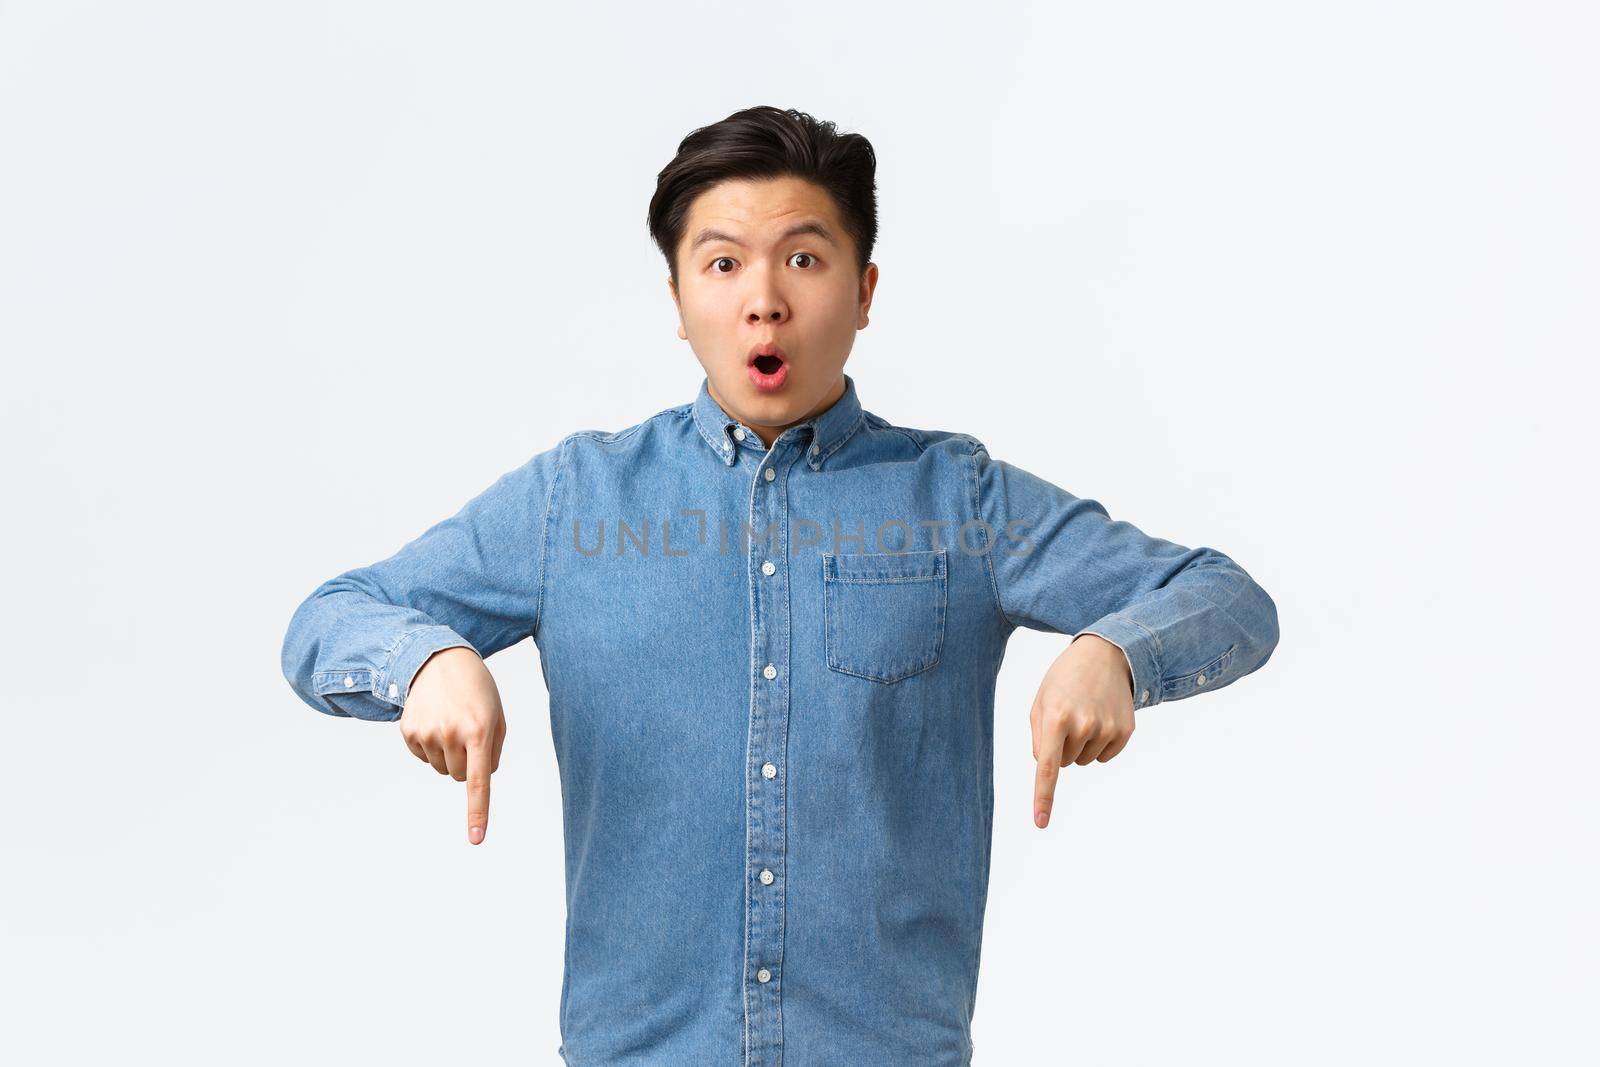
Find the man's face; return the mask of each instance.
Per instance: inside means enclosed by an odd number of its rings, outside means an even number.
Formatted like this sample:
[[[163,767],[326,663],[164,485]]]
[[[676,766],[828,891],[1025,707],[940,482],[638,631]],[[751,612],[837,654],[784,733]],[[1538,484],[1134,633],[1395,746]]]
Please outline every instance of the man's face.
[[[843,369],[858,330],[865,327],[878,269],[874,263],[858,275],[854,243],[844,230],[832,196],[813,182],[787,178],[724,181],[700,194],[691,205],[677,253],[679,284],[671,289],[680,316],[679,337],[689,341],[707,376],[710,395],[725,411],[758,432],[768,446],[781,431],[826,409],[844,393]],[[752,348],[772,341],[782,350],[782,359],[752,358]],[[790,230],[808,225],[821,228],[794,234]]]

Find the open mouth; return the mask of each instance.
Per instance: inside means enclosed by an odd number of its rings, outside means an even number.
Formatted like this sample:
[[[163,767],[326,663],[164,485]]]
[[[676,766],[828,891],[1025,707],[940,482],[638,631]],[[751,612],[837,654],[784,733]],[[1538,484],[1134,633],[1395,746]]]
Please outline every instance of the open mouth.
[[[765,393],[775,393],[783,388],[788,378],[786,356],[781,347],[773,340],[753,346],[749,354],[748,375],[753,386]]]

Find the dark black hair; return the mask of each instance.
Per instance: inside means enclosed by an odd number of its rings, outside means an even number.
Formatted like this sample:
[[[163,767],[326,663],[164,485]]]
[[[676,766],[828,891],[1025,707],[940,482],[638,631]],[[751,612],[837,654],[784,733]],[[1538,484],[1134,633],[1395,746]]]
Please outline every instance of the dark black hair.
[[[838,132],[833,122],[820,121],[805,112],[762,105],[740,110],[715,123],[692,131],[680,142],[676,156],[658,173],[657,186],[648,209],[649,232],[666,258],[674,285],[678,282],[676,255],[691,204],[700,193],[724,180],[793,177],[809,181],[828,191],[839,209],[843,226],[856,247],[858,273],[864,273],[871,260],[877,229],[874,150],[864,135]]]

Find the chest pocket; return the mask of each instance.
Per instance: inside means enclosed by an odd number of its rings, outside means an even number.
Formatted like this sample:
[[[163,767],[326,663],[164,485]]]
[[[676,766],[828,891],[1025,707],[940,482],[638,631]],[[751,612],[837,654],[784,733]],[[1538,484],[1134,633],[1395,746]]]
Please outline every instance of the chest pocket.
[[[822,554],[825,610],[825,650],[828,669],[882,683],[892,683],[936,665],[942,652],[947,600],[947,562],[945,549],[896,553]]]

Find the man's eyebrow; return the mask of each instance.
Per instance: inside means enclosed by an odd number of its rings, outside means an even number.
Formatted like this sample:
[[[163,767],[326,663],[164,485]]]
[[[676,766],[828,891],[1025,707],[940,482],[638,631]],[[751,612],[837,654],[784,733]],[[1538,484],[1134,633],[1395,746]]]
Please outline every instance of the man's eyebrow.
[[[793,237],[808,234],[816,236],[831,244],[838,245],[830,230],[819,221],[806,221],[792,226],[781,234],[776,241],[781,243]],[[695,236],[690,247],[691,252],[705,244],[715,242],[725,242],[740,247],[744,247],[740,241],[723,231],[712,228],[702,228]]]

